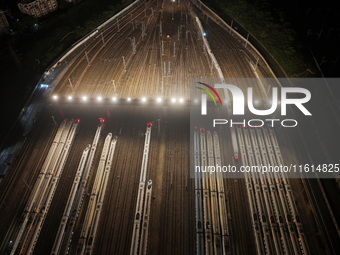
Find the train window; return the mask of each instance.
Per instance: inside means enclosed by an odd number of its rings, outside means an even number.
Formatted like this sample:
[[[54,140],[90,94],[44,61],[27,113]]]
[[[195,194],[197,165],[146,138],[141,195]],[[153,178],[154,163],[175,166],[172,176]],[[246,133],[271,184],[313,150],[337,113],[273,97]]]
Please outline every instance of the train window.
[[[206,226],[209,230],[211,227],[210,223],[208,222],[207,221]]]
[[[93,240],[93,237],[90,237],[88,243],[88,245],[91,245]]]
[[[257,215],[255,212],[253,215],[253,219],[256,220],[258,220]]]
[[[296,216],[296,220],[299,224],[300,223],[300,219],[299,216]]]
[[[289,213],[287,216],[288,221],[291,222],[292,220],[291,215]]]
[[[138,212],[136,215],[136,220],[139,220],[140,216],[140,214]]]
[[[279,216],[279,219],[280,223],[284,223],[283,222],[282,216]]]
[[[263,214],[262,217],[262,222],[266,222],[266,218]]]

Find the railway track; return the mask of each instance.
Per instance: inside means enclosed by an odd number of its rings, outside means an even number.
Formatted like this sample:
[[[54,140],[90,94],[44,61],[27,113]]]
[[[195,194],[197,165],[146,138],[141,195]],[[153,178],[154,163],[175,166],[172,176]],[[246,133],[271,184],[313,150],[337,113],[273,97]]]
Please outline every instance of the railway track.
[[[84,150],[80,161],[78,167],[70,193],[66,206],[64,210],[63,215],[55,240],[52,250],[51,255],[54,254],[52,255],[58,254],[61,248],[62,243],[64,236],[66,227],[69,219],[71,215],[73,206],[79,186],[84,169],[86,165],[87,158],[90,150],[90,145],[88,145]],[[69,239],[66,239],[66,243],[69,243]]]
[[[112,135],[110,132],[105,139],[104,146],[100,158],[100,160],[96,174],[94,184],[93,184],[89,203],[86,212],[85,218],[81,232],[77,250],[77,254],[83,254],[87,251],[88,245],[92,246],[93,238],[91,240],[92,230],[94,225],[95,225],[98,218],[96,217],[98,208],[97,205],[98,198],[102,199],[97,196],[101,193],[102,187],[103,175],[106,175],[107,171],[106,170],[107,166],[106,165],[108,161],[111,164],[113,154],[112,151],[112,147],[111,143]]]
[[[35,184],[30,197],[28,201],[23,215],[24,219],[22,224],[19,229],[17,236],[14,242],[11,254],[14,254],[20,244],[20,253],[26,252],[27,253],[32,253],[38,238],[40,231],[49,208],[57,185],[67,157],[74,138],[75,133],[78,123],[69,122],[63,121],[59,128],[48,154],[42,167],[38,178]]]
[[[154,97],[162,95],[166,98],[170,98],[179,94],[188,95],[189,91],[188,87],[191,76],[197,76],[202,77],[204,76],[211,77],[209,68],[206,68],[207,54],[202,52],[202,47],[197,48],[196,34],[183,32],[192,30],[194,24],[189,15],[187,23],[180,19],[179,11],[175,12],[175,17],[174,22],[176,27],[181,28],[180,37],[179,41],[176,32],[170,32],[173,30],[165,25],[163,29],[163,36],[160,38],[158,29],[159,21],[167,24],[166,19],[171,19],[168,13],[163,15],[159,10],[155,1],[150,3],[148,10],[153,6],[154,14],[147,18],[138,16],[141,12],[134,16],[134,20],[140,18],[139,24],[144,21],[146,34],[141,40],[141,28],[135,29],[129,35],[129,28],[124,29],[131,21],[127,19],[120,19],[121,28],[119,34],[115,31],[105,37],[105,46],[102,45],[100,49],[97,49],[102,42],[98,36],[95,46],[86,52],[91,62],[91,66],[86,66],[85,59],[74,61],[75,67],[65,75],[63,80],[56,91],[64,96],[73,94],[79,97],[86,94],[90,94],[95,96],[104,95],[117,95],[122,98],[126,98],[129,96],[133,98],[142,95],[150,95]],[[199,70],[199,73],[195,71],[188,75],[182,72],[182,67],[189,66],[183,62],[187,59],[191,62],[192,70]],[[133,37],[136,41],[137,52],[133,54],[130,43],[125,43]],[[139,86],[130,86],[134,84],[144,84],[146,83],[150,85],[148,91],[143,91],[143,88]],[[160,55],[161,41],[164,41],[165,47],[165,56]],[[173,58],[173,43],[175,43],[177,48],[178,54]],[[163,78],[162,71],[164,62],[166,67],[166,77]],[[191,51],[194,52],[194,55],[189,54],[184,60],[181,53],[186,54]],[[176,84],[186,84],[180,87],[180,94],[176,88]],[[148,65],[148,57],[153,60],[153,66]],[[125,71],[122,61],[124,56],[127,70]],[[157,74],[153,76],[144,75],[151,72]],[[76,69],[83,70],[79,76]],[[96,55],[91,56],[91,51],[95,51]],[[188,39],[182,38],[189,33]],[[85,66],[77,66],[80,62]],[[170,73],[167,70],[171,64]],[[112,62],[118,63],[112,66]],[[72,81],[70,86],[69,77]],[[146,58],[144,52],[148,53]],[[166,37],[170,34],[170,38]]]
[[[5,236],[2,237],[3,242],[1,243],[0,252],[5,252],[9,241],[6,240],[13,240],[16,230],[14,230],[18,227],[18,221],[21,217],[22,211],[27,201],[35,181],[38,176],[44,160],[46,157],[58,128],[55,126],[41,130],[38,128],[33,129],[33,131],[30,135],[26,143],[20,153],[21,156],[19,161],[15,161],[12,165],[11,170],[4,180],[2,181],[1,188],[1,194],[0,205],[5,206],[2,210],[6,211],[6,205],[13,195],[17,192],[19,192],[20,196],[16,202],[16,209],[14,214],[15,216],[11,222],[9,228]],[[38,150],[34,147],[42,140],[44,140],[43,149]],[[25,184],[25,186],[21,189],[16,184],[21,177]],[[29,174],[20,172],[24,167],[31,170]],[[38,126],[42,126],[43,120],[39,120]],[[30,162],[30,159],[34,159],[34,163]],[[49,132],[50,136],[47,136],[47,132]],[[15,188],[13,189],[13,184]]]
[[[120,126],[114,122],[115,129],[119,127],[125,140],[117,142],[117,152],[112,163],[113,173],[107,176],[108,169],[103,168],[108,195],[104,197],[103,193],[98,193],[98,181],[91,174],[86,190],[97,189],[77,205],[79,216],[78,221],[73,220],[75,235],[69,248],[72,253],[82,227],[88,229],[81,236],[81,250],[100,254],[125,253],[133,246],[131,254],[150,252],[165,254],[193,254],[196,246],[198,254],[235,254],[254,253],[256,248],[257,254],[309,254],[290,184],[284,176],[268,175],[267,179],[255,178],[260,176],[246,174],[245,180],[222,180],[218,174],[213,174],[210,180],[204,172],[202,179],[191,180],[188,175],[189,161],[189,133],[184,119],[180,125],[175,118],[170,120],[177,124],[169,124],[164,136],[160,131],[161,143],[154,133],[150,141],[150,169],[139,181],[136,172],[142,163],[141,158],[142,139],[138,135],[142,129],[138,123],[145,120],[138,116],[142,108],[138,106],[133,106],[119,115],[115,113],[115,107],[105,104],[106,114],[114,113],[113,122],[124,119]],[[245,49],[241,40],[215,19],[208,9],[183,1],[179,4],[155,1],[141,2],[126,14],[103,29],[85,46],[89,64],[83,52],[75,54],[55,91],[62,96],[72,95],[78,97],[83,95],[109,97],[116,95],[121,99],[160,96],[167,99],[180,98],[189,99],[190,81],[218,77],[218,73],[213,66],[195,19],[198,15],[213,51],[225,77],[235,79],[239,77],[256,77],[250,64],[256,61],[257,55],[253,49]],[[283,164],[283,159],[273,130],[258,130],[238,129],[237,134],[243,164],[256,165],[263,163]],[[233,150],[220,148],[219,138],[230,134],[202,132],[196,134],[196,163],[204,166],[232,161]],[[49,207],[56,188],[49,187],[50,180],[55,187],[58,181],[52,174],[61,175],[61,169],[50,168],[51,175],[48,180],[38,177],[37,191],[41,185],[48,189],[47,193],[37,194],[37,198],[30,199],[28,205],[34,200],[40,201],[37,206],[38,213]],[[33,248],[40,231],[35,226],[42,226],[44,216],[32,216],[32,223],[25,219],[26,224],[35,228],[33,232],[23,234],[28,246],[22,253]],[[148,199],[140,198],[140,214],[152,214],[147,220],[148,229],[144,228],[141,218],[137,219],[133,210],[139,183],[145,183],[140,188],[147,192]],[[143,230],[146,243],[131,242],[134,223],[139,225],[135,231]],[[80,209],[81,205],[90,207],[89,212],[95,212],[98,204],[101,211],[101,217],[88,215],[84,219],[85,209]],[[157,178],[157,164],[160,157],[160,147],[163,151],[162,181]],[[256,75],[263,77],[270,75],[261,59]],[[152,196],[145,186],[148,179],[153,179]],[[157,111],[151,105],[147,110],[154,119]],[[61,111],[73,108],[71,104],[59,106]],[[136,117],[132,124],[125,118],[124,114]],[[57,231],[58,226],[50,223],[49,232]],[[253,234],[243,235],[244,229],[253,229]],[[64,215],[65,217],[70,207],[68,202]],[[149,241],[154,239],[159,240],[160,245]],[[55,242],[60,242],[61,229]],[[182,113],[186,110],[179,109],[174,115]],[[196,230],[193,214],[196,209]],[[93,164],[101,163],[97,156]],[[261,96],[261,91],[257,90],[254,95]],[[187,236],[196,236],[196,245],[194,239]],[[157,207],[158,217],[153,211]],[[100,197],[100,204],[94,202]],[[49,201],[44,207],[42,201]],[[150,206],[146,212],[141,209]],[[97,228],[104,228],[97,233]],[[155,220],[153,214],[160,223]]]
[[[148,123],[146,130],[145,136],[145,140],[141,170],[139,183],[139,187],[137,197],[135,213],[133,231],[130,252],[130,254],[136,254],[140,252],[139,250],[141,229],[142,228],[143,210],[145,195],[145,190],[146,178],[148,162],[149,149],[150,145],[151,131],[152,124]]]
[[[99,234],[98,239],[106,241],[94,244],[94,251],[103,254],[119,253],[130,248],[129,247],[128,240],[130,240],[132,232],[124,226],[132,224],[132,215],[133,207],[131,202],[134,197],[134,191],[132,183],[137,183],[137,178],[133,170],[137,169],[141,158],[135,156],[141,153],[141,139],[135,136],[136,132],[135,128],[130,125],[116,129],[121,130],[116,132],[119,136],[117,147],[112,166],[115,170],[109,180],[110,185],[108,186],[107,195],[105,198],[103,209],[103,216],[100,221],[100,226],[112,226],[109,228],[104,228]],[[133,156],[136,160],[131,160]]]

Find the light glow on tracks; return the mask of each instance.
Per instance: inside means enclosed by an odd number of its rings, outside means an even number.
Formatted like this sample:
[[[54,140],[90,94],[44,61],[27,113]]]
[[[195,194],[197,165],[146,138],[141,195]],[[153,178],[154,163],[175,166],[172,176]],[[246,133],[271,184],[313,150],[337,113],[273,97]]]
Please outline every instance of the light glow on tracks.
[[[118,96],[107,97],[99,95],[94,97],[87,95],[78,96],[73,94],[66,95],[62,95],[53,94],[50,100],[63,102],[68,103],[74,102],[93,103],[102,103],[106,102],[117,103],[137,103],[138,101],[142,104],[139,105],[145,105],[149,102],[152,102],[156,104],[161,104],[182,105],[186,103],[186,99],[182,97],[178,97],[164,98],[161,96],[156,97],[151,99],[145,96],[140,97],[139,99],[130,97],[123,98],[119,98]],[[195,104],[200,102],[198,98],[193,99]],[[254,105],[261,103],[255,100]]]

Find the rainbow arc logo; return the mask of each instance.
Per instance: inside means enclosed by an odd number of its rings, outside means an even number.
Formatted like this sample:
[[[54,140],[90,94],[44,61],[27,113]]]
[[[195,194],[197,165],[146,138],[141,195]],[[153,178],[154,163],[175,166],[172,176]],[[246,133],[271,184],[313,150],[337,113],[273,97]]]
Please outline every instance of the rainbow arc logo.
[[[202,94],[201,97],[201,113],[202,115],[206,115],[207,113],[207,101],[206,94]],[[222,102],[220,97],[216,90],[211,86],[205,83],[200,82],[196,82],[206,87],[212,91],[217,97],[222,107]],[[204,88],[198,87],[197,88],[205,92],[211,97],[215,104],[216,107],[217,105],[217,103],[214,96],[213,95],[210,91]]]

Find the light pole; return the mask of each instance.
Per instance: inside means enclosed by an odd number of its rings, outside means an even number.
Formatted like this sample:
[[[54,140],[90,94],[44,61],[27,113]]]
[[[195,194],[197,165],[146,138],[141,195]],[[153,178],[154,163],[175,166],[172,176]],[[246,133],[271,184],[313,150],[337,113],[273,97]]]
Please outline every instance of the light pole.
[[[249,36],[249,32],[247,35],[245,46],[245,49],[247,47]]]
[[[69,83],[72,90],[73,93],[74,91],[73,85],[70,78],[68,78]]]

